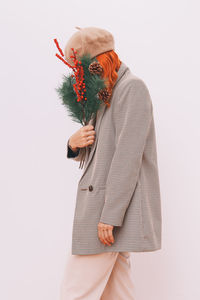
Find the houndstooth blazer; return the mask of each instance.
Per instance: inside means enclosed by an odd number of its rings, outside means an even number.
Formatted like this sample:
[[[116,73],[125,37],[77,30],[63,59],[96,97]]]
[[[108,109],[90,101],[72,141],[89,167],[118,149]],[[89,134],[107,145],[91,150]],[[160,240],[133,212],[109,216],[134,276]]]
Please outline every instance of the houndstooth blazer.
[[[128,66],[123,61],[118,72],[118,77],[112,93],[111,104],[109,108],[103,104],[98,111],[95,119],[89,122],[95,126],[96,138],[89,151],[89,147],[81,148],[75,154],[67,147],[67,158],[79,161],[85,158],[83,171],[78,183],[72,235],[72,254],[78,254],[82,255],[113,251],[136,252],[153,251],[161,249],[161,237],[162,227],[161,204],[159,177],[157,161],[156,138],[154,123],[152,102],[148,89],[143,80],[132,74]],[[98,237],[98,222],[114,225],[113,231],[115,242],[110,246],[102,244]]]

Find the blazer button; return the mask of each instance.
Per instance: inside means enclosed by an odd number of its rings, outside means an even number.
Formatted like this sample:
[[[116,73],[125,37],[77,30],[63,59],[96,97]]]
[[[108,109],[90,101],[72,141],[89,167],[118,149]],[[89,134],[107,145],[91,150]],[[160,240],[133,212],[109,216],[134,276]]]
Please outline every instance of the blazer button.
[[[89,185],[89,191],[92,191],[93,190],[93,186],[91,185]]]

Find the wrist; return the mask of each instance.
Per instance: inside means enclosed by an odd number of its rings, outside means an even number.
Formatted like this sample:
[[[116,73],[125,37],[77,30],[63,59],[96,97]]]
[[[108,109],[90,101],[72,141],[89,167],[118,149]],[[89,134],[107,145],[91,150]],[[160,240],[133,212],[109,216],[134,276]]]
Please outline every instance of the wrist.
[[[78,148],[74,146],[74,145],[69,139],[69,143],[68,144],[70,148],[73,152],[77,152],[78,150]]]

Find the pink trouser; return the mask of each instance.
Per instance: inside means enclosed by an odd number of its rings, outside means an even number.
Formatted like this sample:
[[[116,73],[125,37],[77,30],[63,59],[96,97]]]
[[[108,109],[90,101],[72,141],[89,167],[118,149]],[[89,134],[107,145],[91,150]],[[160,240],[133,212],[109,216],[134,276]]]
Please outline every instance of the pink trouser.
[[[64,275],[61,286],[61,300],[135,300],[134,293],[134,287],[131,270],[130,252],[109,252],[105,253],[88,255],[68,255]]]

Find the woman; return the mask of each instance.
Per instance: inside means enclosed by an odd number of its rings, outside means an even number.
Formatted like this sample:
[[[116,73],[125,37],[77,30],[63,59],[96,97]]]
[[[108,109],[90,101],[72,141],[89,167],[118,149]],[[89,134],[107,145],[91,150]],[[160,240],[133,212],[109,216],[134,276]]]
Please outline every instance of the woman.
[[[79,161],[84,161],[84,169],[78,184],[74,217],[72,239],[72,252],[68,258],[62,285],[61,300],[83,299],[92,300],[112,300],[120,299],[125,300],[134,299],[134,286],[131,275],[130,252],[137,252],[153,251],[161,249],[161,206],[156,147],[156,140],[153,115],[153,109],[149,92],[143,80],[132,74],[128,66],[118,58],[117,54],[114,50],[114,39],[111,33],[106,30],[94,27],[81,28],[77,27],[78,31],[69,39],[65,49],[65,59],[70,62],[70,50],[72,46],[80,55],[87,52],[97,59],[103,68],[103,77],[107,79],[107,86],[111,93],[110,106],[102,105],[94,119],[87,125],[82,127],[69,138],[67,144],[67,157]]]

